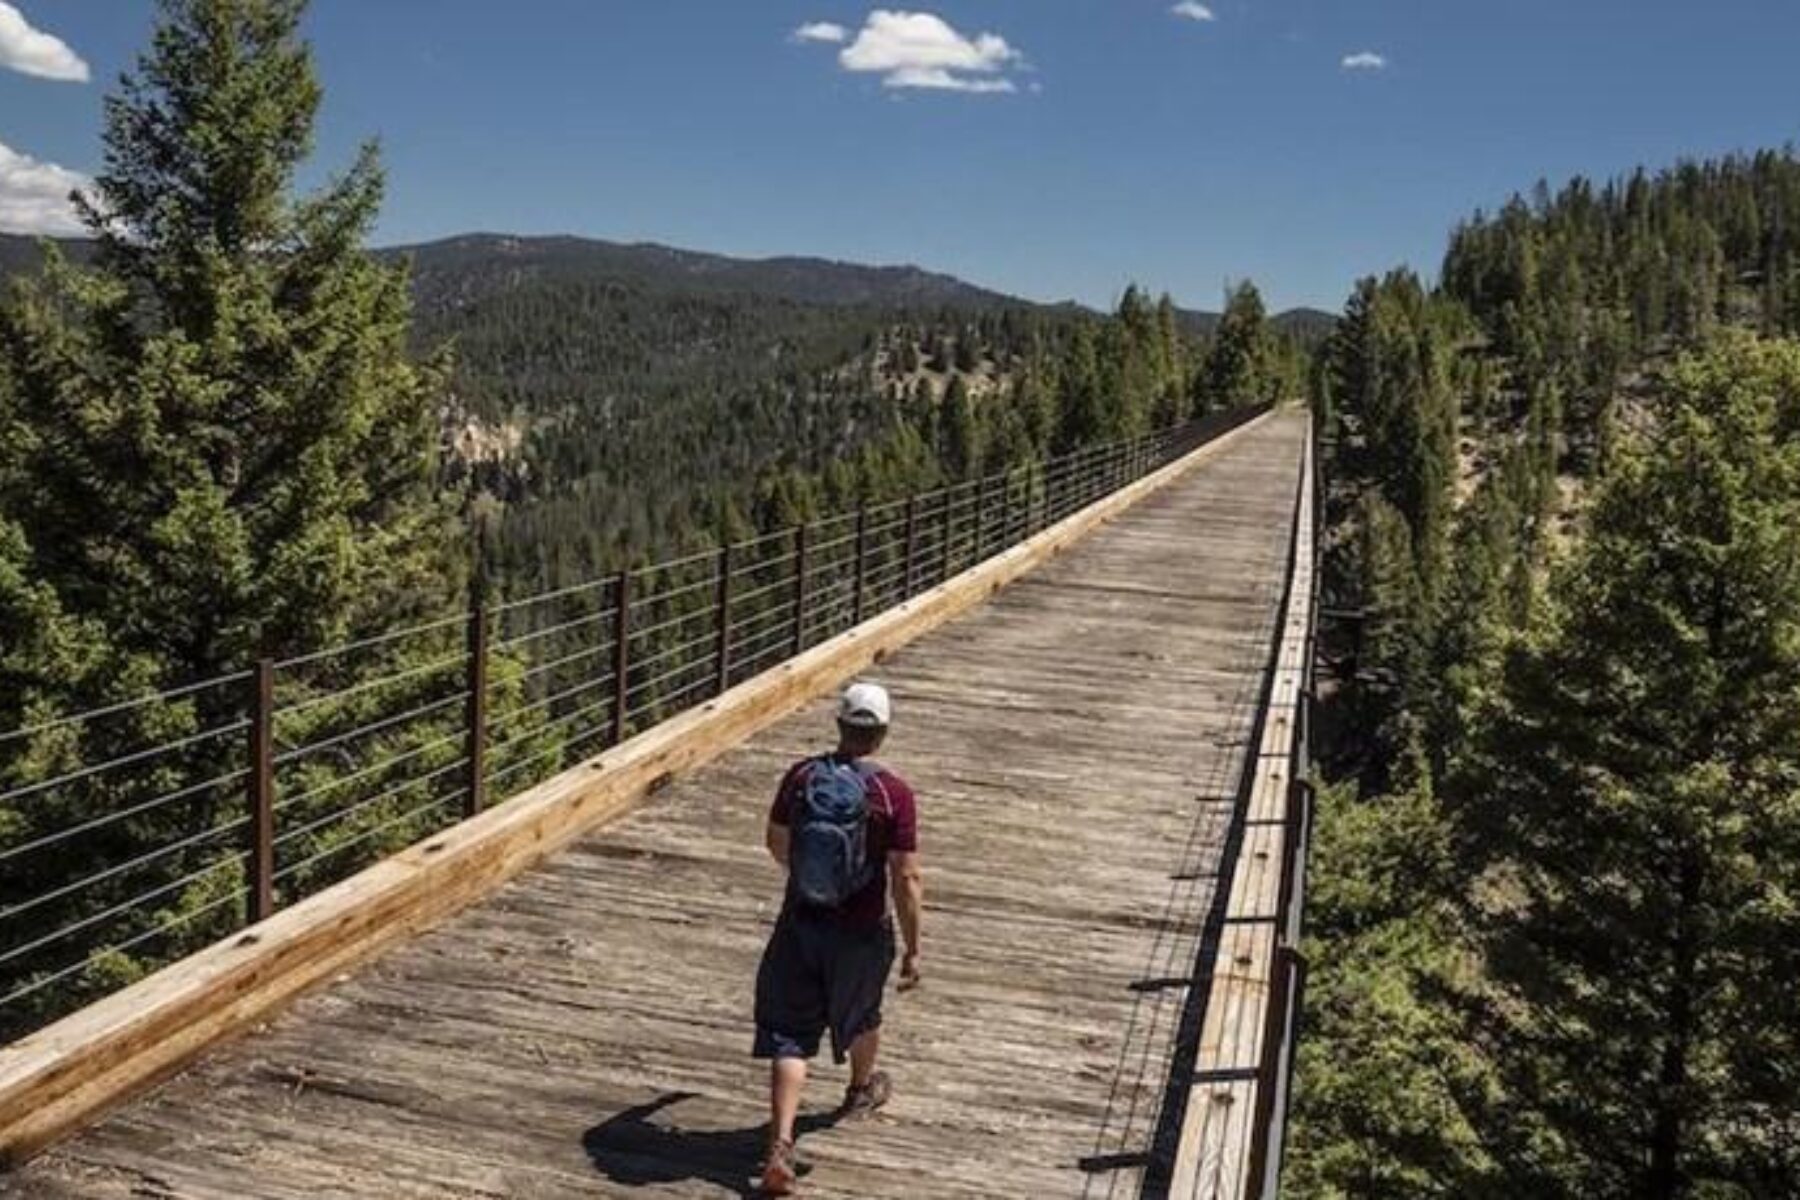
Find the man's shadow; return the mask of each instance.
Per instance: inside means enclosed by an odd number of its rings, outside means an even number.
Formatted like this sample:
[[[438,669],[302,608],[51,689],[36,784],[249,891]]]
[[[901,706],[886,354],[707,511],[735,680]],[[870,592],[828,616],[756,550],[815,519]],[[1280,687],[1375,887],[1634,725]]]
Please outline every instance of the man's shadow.
[[[585,1131],[582,1144],[596,1170],[612,1182],[632,1186],[689,1182],[711,1183],[746,1198],[761,1195],[754,1178],[767,1146],[767,1124],[731,1130],[688,1130],[652,1118],[696,1094],[689,1092],[671,1092],[615,1115]],[[836,1125],[838,1114],[802,1114],[796,1126],[797,1138]]]

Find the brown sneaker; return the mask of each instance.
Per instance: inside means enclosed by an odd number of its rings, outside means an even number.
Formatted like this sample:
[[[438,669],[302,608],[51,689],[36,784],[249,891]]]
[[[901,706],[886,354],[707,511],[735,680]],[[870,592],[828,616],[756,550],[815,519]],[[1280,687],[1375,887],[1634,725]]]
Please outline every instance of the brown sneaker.
[[[798,1178],[798,1169],[795,1145],[790,1141],[778,1141],[771,1146],[762,1171],[760,1187],[762,1194],[769,1196],[789,1196],[794,1192]]]
[[[855,1120],[870,1116],[886,1104],[892,1095],[892,1081],[885,1072],[875,1071],[861,1087],[848,1088],[840,1114],[844,1119]]]

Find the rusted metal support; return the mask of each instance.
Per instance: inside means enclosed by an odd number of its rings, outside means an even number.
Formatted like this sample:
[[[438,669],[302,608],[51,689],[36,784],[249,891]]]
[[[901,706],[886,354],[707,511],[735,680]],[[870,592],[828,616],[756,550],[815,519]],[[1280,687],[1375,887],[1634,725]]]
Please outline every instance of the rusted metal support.
[[[864,615],[867,562],[867,505],[865,501],[859,504],[856,520],[854,549],[855,553],[853,592],[853,625],[862,623]]]
[[[732,560],[731,546],[728,541],[721,545],[718,556],[716,605],[717,613],[717,632],[715,654],[716,675],[714,693],[718,695],[726,691],[729,685],[731,640],[730,615]]]
[[[1296,902],[1296,889],[1301,858],[1305,848],[1301,840],[1310,801],[1311,783],[1303,778],[1291,778],[1288,785],[1284,815],[1283,846],[1280,881],[1276,914],[1282,923],[1278,935],[1284,944],[1287,940],[1285,933],[1291,906]]]
[[[993,490],[994,476],[983,477],[978,486],[976,505],[975,550],[975,562],[983,561],[987,557],[993,501],[990,494]]]
[[[268,919],[274,912],[274,757],[273,734],[275,665],[271,658],[259,659],[253,673],[249,710],[249,744],[248,809],[250,841],[248,859],[249,895],[249,922],[253,924]]]
[[[1012,471],[1007,471],[1001,477],[1000,515],[999,524],[999,551],[1003,552],[1012,546]]]
[[[914,593],[915,583],[915,561],[917,545],[917,497],[915,493],[907,498],[904,540],[904,598],[910,597]]]
[[[489,620],[484,601],[477,595],[472,601],[467,630],[467,688],[465,737],[466,779],[464,802],[464,817],[473,817],[485,808],[486,790],[486,755],[488,716]]]
[[[1292,857],[1289,874],[1283,884],[1287,897],[1282,936],[1288,946],[1299,947],[1303,936],[1310,847],[1317,803],[1316,790],[1307,782],[1299,794],[1297,807],[1291,817],[1289,835],[1298,848]]]
[[[794,573],[792,654],[797,657],[805,647],[804,635],[806,612],[806,588],[808,564],[808,528],[804,522],[795,527],[795,569]]]
[[[938,579],[940,583],[948,580],[950,576],[953,502],[954,488],[948,486],[944,491],[943,505],[940,516],[939,553]]]
[[[625,739],[627,725],[628,701],[631,576],[629,568],[618,572],[614,586],[614,654],[613,658],[614,690],[612,744],[617,745]]]
[[[1257,1070],[1256,1112],[1252,1124],[1252,1138],[1246,1181],[1246,1200],[1273,1200],[1280,1167],[1281,1143],[1284,1138],[1286,1094],[1294,1047],[1291,1043],[1303,964],[1298,952],[1290,947],[1280,947],[1275,955],[1262,1039],[1262,1052]]]

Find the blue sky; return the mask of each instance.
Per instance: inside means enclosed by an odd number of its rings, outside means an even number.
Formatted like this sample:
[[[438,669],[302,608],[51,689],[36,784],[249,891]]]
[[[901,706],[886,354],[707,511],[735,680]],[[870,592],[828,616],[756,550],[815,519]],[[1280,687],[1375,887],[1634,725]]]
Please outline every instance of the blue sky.
[[[1275,306],[1339,307],[1355,277],[1403,262],[1434,272],[1452,222],[1544,177],[1607,176],[1636,164],[1784,144],[1800,135],[1800,4],[1789,0],[1210,0],[1186,16],[1169,0],[923,0],[888,11],[840,0],[315,0],[307,24],[327,91],[318,144],[321,168],[345,165],[361,137],[381,136],[391,189],[378,241],[403,243],[472,230],[577,233],[750,255],[800,253],[871,262],[914,262],[1032,298],[1109,304],[1131,280],[1213,308],[1227,279],[1255,278]],[[147,39],[150,0],[0,0],[0,227],[40,222],[43,192],[98,165],[101,97]]]

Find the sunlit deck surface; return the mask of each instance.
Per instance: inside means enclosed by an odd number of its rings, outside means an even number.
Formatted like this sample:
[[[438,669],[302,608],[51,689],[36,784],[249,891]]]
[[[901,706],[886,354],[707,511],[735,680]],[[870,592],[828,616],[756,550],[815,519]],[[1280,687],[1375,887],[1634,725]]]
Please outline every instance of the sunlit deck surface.
[[[1167,1081],[1171,1041],[1189,989],[1141,985],[1191,975],[1227,822],[1279,605],[1306,417],[1284,412],[1247,431],[1215,457],[996,599],[890,658],[876,674],[895,691],[896,731],[884,756],[919,792],[928,890],[924,988],[889,1000],[887,1055],[898,1089],[888,1111],[868,1123],[831,1126],[845,1072],[826,1064],[814,1075],[802,1141],[806,1197],[1135,1197]],[[744,1196],[763,1137],[765,1074],[749,1060],[751,979],[781,888],[760,841],[769,794],[784,765],[828,739],[831,701],[824,696],[474,908],[323,990],[0,1183],[8,1198]]]

